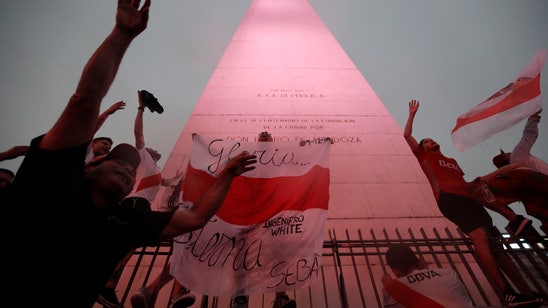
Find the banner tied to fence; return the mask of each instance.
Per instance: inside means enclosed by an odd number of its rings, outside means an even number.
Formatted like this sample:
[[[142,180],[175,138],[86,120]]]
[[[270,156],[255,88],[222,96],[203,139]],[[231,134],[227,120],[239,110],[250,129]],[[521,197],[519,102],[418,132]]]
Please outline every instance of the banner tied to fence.
[[[331,140],[327,138],[289,142],[241,142],[208,138],[196,135],[194,137],[190,159],[182,189],[183,204],[193,204],[206,192],[229,159],[244,151],[257,155],[256,169],[235,178],[220,209],[202,229],[175,238],[171,273],[177,280],[192,291],[211,296],[229,296],[290,290],[309,286],[318,277],[329,201],[329,157]]]

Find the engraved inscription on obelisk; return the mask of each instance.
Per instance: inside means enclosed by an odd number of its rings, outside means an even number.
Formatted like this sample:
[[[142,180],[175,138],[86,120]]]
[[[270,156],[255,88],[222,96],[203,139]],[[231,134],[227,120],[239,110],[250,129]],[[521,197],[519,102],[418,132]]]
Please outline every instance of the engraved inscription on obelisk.
[[[164,175],[169,176],[187,165],[191,146],[191,135],[195,133],[237,140],[255,141],[259,132],[268,131],[273,135],[275,142],[330,137],[333,141],[330,162],[331,177],[328,228],[340,229],[373,228],[444,227],[453,227],[439,212],[426,179],[402,136],[402,131],[368,83],[306,0],[281,1],[277,0],[259,0],[252,3],[211,77],[164,166]]]

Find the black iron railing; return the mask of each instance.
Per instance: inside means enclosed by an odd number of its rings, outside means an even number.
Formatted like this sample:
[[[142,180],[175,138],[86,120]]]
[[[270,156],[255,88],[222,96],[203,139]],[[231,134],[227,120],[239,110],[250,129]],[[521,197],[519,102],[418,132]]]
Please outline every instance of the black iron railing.
[[[342,234],[336,234],[334,230],[328,230],[328,240],[324,240],[322,263],[318,280],[307,288],[288,292],[291,298],[295,298],[298,307],[383,307],[383,291],[380,279],[384,273],[391,273],[384,261],[384,255],[389,245],[395,243],[407,243],[423,259],[432,267],[449,267],[457,272],[467,288],[476,306],[481,307],[500,306],[502,300],[492,281],[478,264],[470,239],[460,232],[453,234],[449,229],[439,230],[433,229],[434,238],[421,229],[415,232],[409,229],[403,233],[395,229],[396,237],[389,236],[385,229],[378,232],[370,230],[365,234],[360,229],[353,232],[347,231]],[[539,235],[536,232],[526,238],[518,239],[501,235],[491,240],[500,250],[500,257],[504,258],[512,264],[511,273],[504,273],[508,277],[522,276],[523,280],[514,284],[515,288],[522,293],[534,291],[548,299],[548,237]],[[150,282],[169,262],[172,248],[168,241],[156,247],[148,247],[137,250],[127,266],[117,288],[119,298],[126,307],[130,307],[130,296],[140,287]],[[229,307],[230,298],[213,297],[196,294],[197,300],[193,307]],[[250,295],[249,307],[271,307],[271,303],[274,298],[273,294]],[[168,307],[172,283],[163,288],[157,297],[156,307]]]

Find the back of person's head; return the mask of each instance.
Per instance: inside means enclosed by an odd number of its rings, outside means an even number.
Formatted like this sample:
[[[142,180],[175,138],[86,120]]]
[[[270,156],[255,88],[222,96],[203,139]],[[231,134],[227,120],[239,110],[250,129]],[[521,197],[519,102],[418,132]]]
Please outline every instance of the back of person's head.
[[[389,247],[386,253],[386,261],[389,266],[392,270],[397,270],[403,273],[407,273],[411,267],[419,267],[419,260],[416,256],[414,252],[406,245],[402,244],[394,244]]]
[[[121,143],[116,146],[107,154],[95,157],[86,165],[86,169],[90,170],[94,167],[99,165],[104,162],[108,160],[118,160],[123,161],[127,163],[132,166],[135,171],[140,163],[140,156],[138,152],[134,147],[130,145],[125,143]]]
[[[15,175],[11,170],[3,168],[0,168],[0,191],[1,191],[7,188],[12,182],[15,176]]]
[[[273,142],[273,139],[270,133],[266,131],[262,131],[264,132],[259,133],[257,142]]]
[[[501,149],[500,148],[500,153],[497,155],[493,157],[492,161],[494,165],[498,168],[500,168],[510,164],[510,158],[511,152],[506,153]]]

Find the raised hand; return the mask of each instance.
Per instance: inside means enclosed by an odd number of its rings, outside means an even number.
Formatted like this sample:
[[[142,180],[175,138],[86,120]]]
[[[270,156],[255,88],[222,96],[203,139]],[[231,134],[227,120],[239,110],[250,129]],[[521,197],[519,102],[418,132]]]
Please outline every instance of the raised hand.
[[[149,13],[151,2],[151,0],[145,0],[143,5],[139,10],[140,0],[118,0],[118,6],[116,16],[116,28],[125,31],[135,38],[138,35],[146,29],[149,17]]]
[[[409,103],[409,114],[413,114],[414,115],[418,110],[420,105],[419,101],[415,100],[411,100]]]
[[[250,155],[248,152],[244,151],[230,160],[225,167],[225,171],[235,177],[251,170],[255,169],[254,165],[257,161],[256,159],[256,155]]]
[[[118,101],[120,102],[117,102],[112,105],[104,111],[105,113],[112,114],[117,111],[125,108],[126,104],[126,102],[122,101]]]

